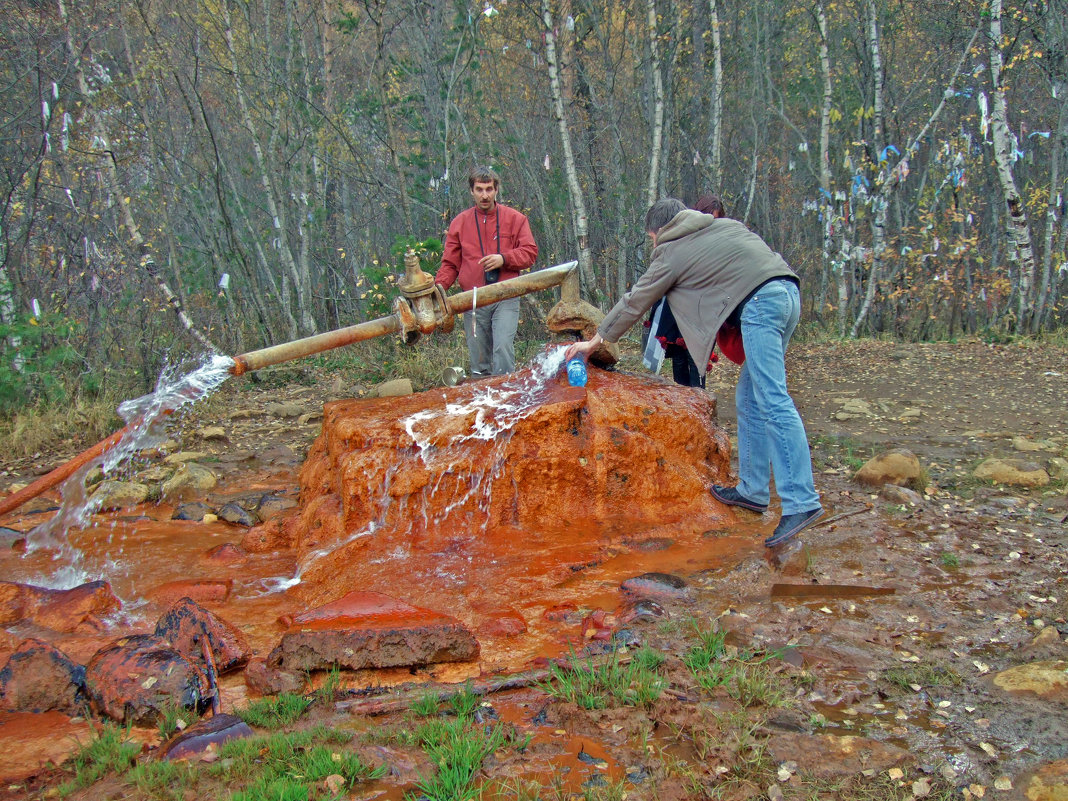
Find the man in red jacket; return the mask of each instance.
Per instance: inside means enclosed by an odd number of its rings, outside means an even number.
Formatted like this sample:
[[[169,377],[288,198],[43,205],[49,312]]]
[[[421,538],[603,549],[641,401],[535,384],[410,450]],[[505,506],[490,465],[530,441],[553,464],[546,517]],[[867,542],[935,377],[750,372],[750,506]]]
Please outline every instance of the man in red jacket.
[[[456,216],[449,226],[440,267],[434,281],[447,290],[457,279],[463,291],[516,277],[520,271],[534,265],[538,251],[526,215],[497,201],[499,177],[491,167],[477,166],[469,170],[468,181],[474,205]],[[476,297],[476,308],[463,316],[470,360],[470,372],[473,377],[504,374],[513,371],[515,365],[514,342],[519,316],[520,298],[513,298],[483,307],[478,306]]]

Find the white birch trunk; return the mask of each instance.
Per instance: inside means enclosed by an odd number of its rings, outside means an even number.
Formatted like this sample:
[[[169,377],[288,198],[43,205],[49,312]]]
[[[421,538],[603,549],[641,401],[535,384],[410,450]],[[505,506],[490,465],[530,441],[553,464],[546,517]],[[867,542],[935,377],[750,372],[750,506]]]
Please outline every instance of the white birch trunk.
[[[717,193],[721,192],[722,176],[722,130],[723,108],[723,56],[717,0],[709,0],[710,21],[713,55],[713,90],[710,125],[712,130],[712,151],[710,155],[713,191]]]
[[[653,82],[653,112],[650,161],[647,188],[647,208],[652,206],[658,198],[661,154],[663,147],[664,107],[664,90],[659,53],[657,26],[656,0],[646,0],[647,22],[647,32],[649,40],[651,67]]]
[[[592,278],[592,263],[588,237],[588,218],[582,189],[579,180],[564,108],[557,59],[553,17],[549,5],[549,0],[541,0],[542,21],[544,26],[547,68],[549,77],[554,116],[559,130],[564,157],[564,164],[571,203],[572,221],[578,247],[579,274],[581,283],[585,287],[591,286]]]
[[[822,258],[824,273],[830,272],[835,282],[838,298],[836,314],[839,336],[844,337],[845,332],[848,295],[844,278],[844,263],[840,260],[836,260],[832,253],[836,206],[833,197],[831,185],[832,176],[829,147],[830,137],[830,115],[832,107],[833,90],[826,15],[823,3],[819,2],[816,9],[817,25],[820,38],[819,55],[823,92],[820,116],[819,162],[819,177],[821,193],[820,203],[823,229]]]
[[[57,9],[64,28],[65,43],[71,59],[79,91],[83,98],[94,136],[101,149],[99,165],[112,204],[117,207],[122,224],[135,247],[138,254],[140,267],[146,271],[156,284],[165,301],[173,310],[183,328],[208,350],[215,353],[221,352],[194,324],[185,311],[181,301],[157,270],[151,247],[144,239],[133,216],[129,199],[123,191],[116,166],[116,161],[111,151],[106,129],[91,103],[91,94],[79,54],[80,50],[75,47],[70,28],[70,22],[64,0],[57,0]]]
[[[1053,95],[1061,100],[1058,123],[1052,144],[1050,162],[1050,188],[1047,201],[1045,230],[1043,240],[1043,256],[1031,333],[1038,333],[1048,305],[1052,283],[1052,259],[1054,234],[1058,217],[1058,210],[1064,189],[1060,171],[1060,156],[1068,139],[1068,81],[1059,81],[1054,84]]]
[[[251,141],[264,193],[264,201],[271,216],[278,250],[282,263],[291,280],[297,308],[297,317],[302,333],[306,335],[315,333],[317,328],[310,306],[310,276],[301,274],[290,246],[284,205],[278,202],[270,172],[267,168],[267,157],[257,135],[257,130],[247,103],[234,41],[229,1],[223,4],[225,26],[224,33],[230,58],[234,84],[243,123]],[[277,124],[273,127],[277,132]]]
[[[855,339],[874,301],[879,278],[882,271],[882,259],[885,251],[886,227],[889,199],[883,191],[877,178],[875,186],[876,191],[872,199],[872,256],[864,300],[851,329],[850,336]],[[875,152],[876,172],[880,169],[880,156],[884,147],[884,80],[881,58],[877,12],[875,0],[866,0],[868,45],[872,60],[873,86],[873,124],[872,145]]]
[[[992,97],[991,128],[996,168],[1009,221],[1009,244],[1015,251],[1018,268],[1018,298],[1015,331],[1021,334],[1030,332],[1030,320],[1033,313],[1033,293],[1035,266],[1029,225],[1025,207],[1016,186],[1012,167],[1014,148],[1008,122],[1008,114],[1003,77],[1004,63],[1001,49],[1002,35],[1002,0],[992,0],[990,8],[989,48]]]

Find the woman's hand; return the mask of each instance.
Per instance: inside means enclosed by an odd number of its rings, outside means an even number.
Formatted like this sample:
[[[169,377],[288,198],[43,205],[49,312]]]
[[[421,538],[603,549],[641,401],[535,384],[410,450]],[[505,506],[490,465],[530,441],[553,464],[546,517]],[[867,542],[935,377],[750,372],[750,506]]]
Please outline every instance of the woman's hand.
[[[580,356],[585,359],[604,342],[599,333],[595,333],[593,337],[589,340],[584,342],[577,342],[569,345],[565,353],[565,362],[570,360],[576,356]]]

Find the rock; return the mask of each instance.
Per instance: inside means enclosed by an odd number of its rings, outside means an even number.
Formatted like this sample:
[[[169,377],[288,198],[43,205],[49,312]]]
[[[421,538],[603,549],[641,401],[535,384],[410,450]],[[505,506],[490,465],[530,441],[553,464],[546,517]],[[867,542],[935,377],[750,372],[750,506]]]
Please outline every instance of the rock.
[[[155,465],[137,473],[138,480],[144,483],[160,483],[170,478],[175,471],[176,467],[165,465]]]
[[[920,506],[924,505],[924,497],[917,492],[911,489],[893,484],[884,484],[880,491],[879,495],[890,503],[913,506]]]
[[[303,671],[329,668],[335,665],[351,669],[415,666],[445,662],[470,661],[478,656],[479,646],[471,632],[456,619],[430,610],[415,607],[380,593],[354,591],[338,600],[296,616],[279,644],[268,657],[268,666]]]
[[[992,458],[984,461],[975,469],[973,475],[977,478],[1011,486],[1034,487],[1046,486],[1050,483],[1050,478],[1046,471],[1036,464],[1025,460],[1015,459],[1002,459]]]
[[[210,549],[201,555],[200,559],[206,563],[230,566],[237,566],[247,562],[249,555],[247,551],[239,545],[232,543],[223,543]]]
[[[176,706],[202,713],[210,703],[210,690],[203,672],[192,662],[184,657],[166,641],[154,635],[132,635],[118,640],[97,652],[90,660],[86,668],[86,691],[95,710],[115,720],[140,725],[154,725],[163,709]]]
[[[642,598],[623,607],[620,611],[620,621],[625,624],[652,622],[668,618],[668,612],[656,601],[646,598]]]
[[[1052,480],[1057,481],[1063,481],[1068,480],[1068,459],[1060,457],[1051,457],[1048,462],[1046,470]]]
[[[602,610],[595,610],[584,618],[581,625],[582,636],[584,640],[607,641],[611,639],[613,630],[618,622],[616,616]]]
[[[192,451],[181,451],[169,455],[164,458],[165,464],[178,465],[190,462],[195,462],[209,457],[208,452]]]
[[[1025,787],[1024,796],[1028,801],[1063,801],[1068,798],[1068,759],[1062,759],[1040,766],[1027,781],[1022,783]]]
[[[276,695],[284,692],[291,693],[300,693],[303,689],[305,682],[305,674],[268,666],[265,657],[255,657],[250,660],[245,669],[244,674],[246,685],[254,692],[260,695]]]
[[[267,412],[272,416],[282,418],[297,418],[306,411],[300,403],[270,403],[265,406]]]
[[[480,632],[484,632],[487,636],[508,637],[519,636],[527,631],[526,621],[520,613],[513,609],[492,610],[485,613],[485,620],[479,628]]]
[[[220,603],[226,601],[232,589],[233,579],[218,580],[208,579],[201,580],[179,580],[163,583],[148,591],[145,596],[162,606],[170,606],[180,599],[185,598],[201,603]]]
[[[471,519],[489,531],[502,525],[533,533],[546,528],[598,526],[617,520],[630,531],[698,518],[706,528],[730,514],[706,491],[709,484],[727,479],[729,447],[725,433],[714,425],[715,399],[706,393],[679,393],[675,384],[594,368],[586,390],[578,391],[561,380],[547,384],[543,401],[513,422],[507,437],[470,436],[484,412],[459,400],[527,380],[523,372],[407,397],[330,403],[325,406],[323,432],[313,445],[301,471],[300,513],[288,544],[302,554],[341,545],[309,567],[308,584],[326,581],[355,587],[366,539],[351,536],[374,523],[376,541],[417,537],[422,549],[452,549],[454,540],[467,537]]]
[[[853,477],[855,481],[865,486],[878,487],[888,484],[900,485],[916,489],[922,479],[923,471],[918,458],[910,450],[898,448],[876,456],[863,465]]]
[[[774,734],[768,739],[766,749],[768,755],[775,763],[792,762],[805,766],[815,780],[832,780],[857,775],[866,770],[873,770],[877,773],[912,761],[912,756],[908,751],[891,744],[860,736],[840,736],[829,734],[810,734],[786,732]],[[813,755],[818,755],[819,759],[812,759]]]
[[[181,503],[177,505],[172,515],[172,520],[181,520],[199,522],[208,514],[214,514],[214,508],[207,504],[202,502],[190,502],[186,503]]]
[[[296,518],[291,516],[284,517],[278,516],[247,530],[241,542],[241,546],[249,553],[267,553],[292,547],[292,536],[290,530],[296,522]]]
[[[84,692],[85,682],[85,668],[71,661],[66,655],[49,643],[33,638],[23,641],[0,671],[0,708],[10,711],[39,713],[51,710],[56,710],[73,715],[80,712],[86,700]]]
[[[1010,693],[1032,693],[1041,697],[1053,700],[1068,700],[1068,660],[1051,660],[1034,662],[1021,665],[1002,671],[994,677],[993,682],[996,686]]]
[[[401,378],[381,383],[373,388],[373,397],[381,398],[405,396],[413,394],[413,387],[410,379],[406,378]]]
[[[230,413],[229,418],[233,421],[253,419],[265,416],[267,414],[267,410],[255,408],[256,409],[246,409],[236,410]]]
[[[1051,660],[1063,659],[1068,657],[1068,646],[1061,638],[1060,634],[1055,626],[1045,626],[1032,641],[1021,649],[1020,653],[1026,656],[1030,661]]]
[[[321,409],[320,411],[308,412],[300,415],[298,419],[298,425],[311,425],[321,423],[323,415]]]
[[[197,434],[202,440],[209,441],[229,441],[225,429],[220,426],[207,426],[200,429]]]
[[[1022,436],[1014,436],[1012,439],[1012,446],[1016,451],[1023,452],[1037,452],[1043,450],[1042,444],[1034,442]]]
[[[218,518],[232,524],[250,527],[259,522],[257,518],[236,502],[229,502],[222,506],[218,511]]]
[[[686,582],[678,576],[656,572],[649,572],[636,577],[630,578],[622,582],[621,589],[625,592],[635,596],[660,600],[666,600],[687,597]]]
[[[138,505],[145,502],[149,495],[149,486],[139,482],[105,479],[96,485],[92,497],[98,511],[112,511]]]
[[[56,590],[9,582],[0,582],[0,625],[7,625],[28,619],[36,624],[59,632],[70,633],[87,627],[96,631],[100,626],[99,617],[118,610],[122,604],[111,590],[110,585],[103,581],[94,581],[66,590]]]
[[[604,313],[587,302],[580,300],[562,300],[550,310],[546,320],[546,325],[550,332],[567,340],[580,339],[587,340],[595,333],[598,326],[604,317]],[[590,362],[603,367],[611,366],[619,361],[619,343],[602,343],[590,356]]]
[[[194,462],[187,462],[182,464],[171,478],[164,482],[161,487],[162,497],[168,500],[175,500],[187,497],[201,495],[211,491],[217,485],[217,479],[214,473],[207,468]]]
[[[218,714],[199,721],[177,734],[161,746],[156,758],[160,760],[175,761],[183,760],[193,762],[198,761],[207,754],[217,751],[220,746],[229,741],[254,736],[253,730],[239,717],[229,714]]]
[[[199,605],[189,598],[182,598],[157,620],[155,631],[156,636],[166,640],[183,655],[207,673],[209,667],[206,662],[203,651],[203,642],[207,642],[210,649],[216,673],[221,675],[240,667],[246,663],[251,655],[252,650],[245,635],[234,626]]]
[[[293,508],[297,503],[295,499],[280,496],[272,494],[266,494],[261,497],[255,506],[255,510],[262,520],[266,520],[287,509]]]

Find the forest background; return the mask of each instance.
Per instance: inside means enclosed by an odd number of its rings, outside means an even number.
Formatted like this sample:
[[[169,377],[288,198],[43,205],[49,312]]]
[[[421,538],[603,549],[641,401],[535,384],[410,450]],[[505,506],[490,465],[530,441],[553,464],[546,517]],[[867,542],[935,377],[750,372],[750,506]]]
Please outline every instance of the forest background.
[[[449,219],[470,204],[465,174],[472,163],[491,163],[502,176],[502,200],[529,214],[542,267],[578,258],[585,298],[606,310],[642,272],[649,253],[641,222],[657,197],[720,193],[730,213],[760,233],[803,277],[807,326],[835,337],[892,336],[909,342],[962,336],[1034,336],[1062,329],[1068,318],[1064,157],[1068,136],[1068,0],[1007,0],[907,3],[891,0],[478,0],[0,0],[0,414],[149,390],[163,366],[213,346],[231,355],[390,313],[404,250],[413,246],[432,273]],[[555,299],[544,293],[525,300],[521,339],[545,339],[541,320]]]

